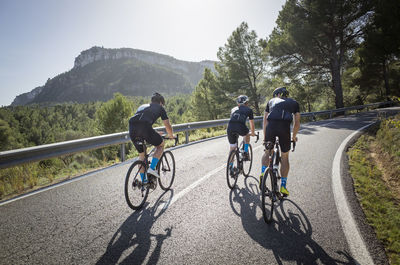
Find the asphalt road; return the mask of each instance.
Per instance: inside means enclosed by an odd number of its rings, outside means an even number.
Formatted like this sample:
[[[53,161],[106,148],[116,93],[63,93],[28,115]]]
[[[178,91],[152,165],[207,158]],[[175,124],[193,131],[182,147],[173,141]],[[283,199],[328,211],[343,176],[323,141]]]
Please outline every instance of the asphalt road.
[[[260,172],[260,162],[263,151],[262,141],[253,144],[254,160],[250,178],[240,177],[236,189],[232,192],[226,184],[225,167],[229,147],[226,137],[201,142],[173,150],[177,167],[173,189],[164,193],[159,188],[151,193],[143,210],[134,212],[127,206],[124,196],[124,179],[130,163],[127,162],[83,176],[67,183],[0,205],[0,264],[244,264],[356,264],[341,224],[332,189],[332,164],[339,146],[354,131],[373,122],[377,116],[376,111],[356,115],[311,123],[302,125],[296,151],[290,154],[291,168],[288,183],[290,197],[279,204],[274,216],[275,222],[269,225],[263,221],[257,180]],[[365,242],[376,264],[386,264],[385,257],[367,227]],[[354,213],[358,222],[363,222],[361,213]],[[354,204],[355,197],[347,196],[352,199]]]

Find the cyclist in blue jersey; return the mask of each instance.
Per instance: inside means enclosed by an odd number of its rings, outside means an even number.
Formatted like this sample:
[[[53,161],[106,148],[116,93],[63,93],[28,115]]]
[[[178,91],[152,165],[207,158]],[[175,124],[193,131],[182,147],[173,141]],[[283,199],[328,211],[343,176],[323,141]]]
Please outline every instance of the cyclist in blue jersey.
[[[248,103],[249,99],[246,95],[240,95],[236,100],[238,105],[231,110],[231,115],[230,120],[228,124],[227,132],[228,140],[230,144],[230,151],[234,150],[237,146],[237,139],[234,134],[237,134],[244,137],[244,152],[245,150],[244,156],[244,160],[249,160],[248,149],[249,148],[250,136],[256,136],[255,134],[254,117],[252,109],[248,107]],[[247,128],[246,123],[247,118],[249,118],[250,129],[251,133],[249,133],[249,129]],[[233,166],[233,162],[229,165]]]
[[[274,90],[272,99],[268,103],[265,110],[263,121],[264,142],[270,141],[271,142],[275,142],[275,137],[278,136],[281,150],[281,166],[280,170],[281,180],[281,185],[280,192],[285,196],[289,195],[286,185],[289,171],[289,152],[291,144],[291,140],[297,142],[297,134],[300,128],[300,114],[298,102],[293,99],[289,98],[289,91],[284,87],[279,87]],[[260,180],[260,186],[264,171],[266,170],[268,163],[269,155],[266,151],[262,158],[262,166]],[[292,137],[291,138],[290,125],[293,120],[294,120]]]
[[[160,116],[162,120],[169,138],[174,138],[173,130],[166,112],[163,106],[165,105],[165,100],[163,96],[158,93],[153,93],[150,104],[142,104],[137,110],[134,116],[129,119],[129,134],[131,139],[139,153],[139,159],[144,161],[145,155],[142,145],[136,143],[136,138],[141,138],[156,147],[151,163],[150,167],[147,172],[148,174],[159,178],[156,168],[158,162],[164,150],[164,141],[160,134],[151,127]],[[143,183],[147,183],[148,181],[147,177],[144,172],[140,173]]]

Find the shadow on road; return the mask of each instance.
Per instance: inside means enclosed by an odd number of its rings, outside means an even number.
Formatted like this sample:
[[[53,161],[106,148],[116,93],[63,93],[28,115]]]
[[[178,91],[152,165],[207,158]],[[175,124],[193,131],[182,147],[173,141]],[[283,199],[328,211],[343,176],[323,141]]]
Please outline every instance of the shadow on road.
[[[249,176],[245,182],[245,187],[233,189],[230,193],[230,202],[233,212],[241,217],[242,224],[244,229],[252,239],[265,248],[272,251],[275,259],[274,261],[266,261],[266,263],[275,264],[282,264],[288,261],[294,261],[298,264],[356,264],[353,260],[349,253],[341,251],[335,252],[341,257],[341,261],[332,257],[316,242],[312,238],[312,227],[310,222],[305,214],[299,206],[293,201],[289,199],[282,200],[277,206],[274,212],[274,221],[269,225],[265,223],[263,218],[257,218],[257,211],[261,212],[260,206],[261,202],[259,189],[257,184],[256,178]]]
[[[146,264],[156,264],[159,259],[161,251],[161,247],[165,239],[171,236],[172,227],[165,229],[165,234],[152,234],[151,229],[156,220],[164,213],[167,207],[159,207],[169,201],[173,196],[173,190],[170,190],[163,193],[158,199],[152,207],[144,207],[143,210],[134,212],[129,216],[115,233],[111,239],[103,256],[97,261],[96,265],[105,264],[143,264],[151,249],[152,242],[156,244]]]

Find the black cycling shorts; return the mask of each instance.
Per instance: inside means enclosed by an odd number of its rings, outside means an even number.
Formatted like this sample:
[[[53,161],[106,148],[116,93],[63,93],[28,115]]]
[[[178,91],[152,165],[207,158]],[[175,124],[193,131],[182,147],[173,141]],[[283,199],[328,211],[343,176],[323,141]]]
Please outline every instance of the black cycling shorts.
[[[144,146],[135,143],[135,138],[139,137],[143,139],[148,143],[155,146],[159,146],[163,141],[163,140],[160,134],[158,133],[153,129],[151,124],[147,122],[133,122],[129,124],[129,134],[132,141],[135,147],[138,151],[140,153],[144,152],[143,147]]]
[[[282,152],[288,152],[290,149],[291,145],[290,122],[286,121],[280,121],[270,120],[272,121],[268,121],[268,124],[266,130],[266,134],[264,140],[266,141],[275,142],[275,137],[277,136],[279,137],[279,141],[280,147]]]
[[[235,136],[235,134],[239,134],[240,136],[244,136],[248,134],[249,132],[249,130],[246,125],[245,125],[241,123],[229,123],[228,125],[227,132],[228,140],[230,144],[235,144],[237,143],[237,139]]]

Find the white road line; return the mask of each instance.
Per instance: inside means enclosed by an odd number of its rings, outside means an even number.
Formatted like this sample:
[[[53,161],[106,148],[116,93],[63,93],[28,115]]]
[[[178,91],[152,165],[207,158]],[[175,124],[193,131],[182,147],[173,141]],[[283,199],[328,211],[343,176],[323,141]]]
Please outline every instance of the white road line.
[[[169,207],[173,204],[179,199],[195,188],[208,178],[217,173],[221,170],[226,168],[226,164],[224,164],[220,166],[209,172],[205,175],[181,191],[176,195],[175,195],[169,200],[165,202],[160,204],[158,208],[164,210]],[[254,151],[262,147],[264,145],[260,145],[252,149]]]
[[[356,262],[360,264],[374,264],[369,252],[362,238],[359,230],[351,212],[343,190],[342,182],[341,177],[341,159],[346,146],[349,141],[360,131],[370,126],[375,123],[372,123],[361,128],[354,132],[345,139],[341,144],[336,153],[333,161],[332,170],[332,186],[336,205],[340,221],[345,235],[350,248],[351,253]]]

